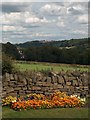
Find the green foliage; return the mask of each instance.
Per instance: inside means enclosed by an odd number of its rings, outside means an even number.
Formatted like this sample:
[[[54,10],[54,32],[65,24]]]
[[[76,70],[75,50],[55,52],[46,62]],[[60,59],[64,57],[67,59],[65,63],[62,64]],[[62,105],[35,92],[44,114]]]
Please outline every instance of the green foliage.
[[[46,62],[59,63],[74,64],[90,64],[89,59],[89,53],[90,49],[89,48],[85,48],[82,46],[83,47],[79,47],[81,46],[68,49],[66,48],[61,49],[57,47],[49,46],[43,46],[39,47],[31,47],[27,48],[24,50],[25,58],[27,61],[31,61]]]
[[[89,46],[90,42],[90,38],[85,38],[81,39],[75,39],[59,41],[33,41],[19,44],[13,45],[12,44],[8,42],[7,44],[3,44],[2,46],[2,50],[8,55],[13,57],[14,58],[18,60],[22,59],[22,56],[21,58],[19,51],[20,53],[19,48],[22,51],[24,58],[23,60],[32,61],[43,62],[60,63],[73,64],[77,64],[88,65],[90,64],[89,58],[90,54],[90,48]]]
[[[7,55],[13,58],[14,59],[20,59],[20,54],[19,54],[16,46],[8,42],[6,44],[2,44],[2,51]]]
[[[89,43],[90,38],[84,38],[82,39],[77,39],[65,40],[59,41],[61,40],[57,41],[47,41],[49,42],[43,41],[37,41],[39,40],[28,42],[17,44],[15,45],[22,48],[34,47],[47,46],[61,47],[66,47],[79,46],[88,46],[88,45],[90,42]]]
[[[2,56],[2,74],[6,73],[4,72],[12,73],[13,69],[13,66],[11,58],[7,56],[7,55],[3,53]]]

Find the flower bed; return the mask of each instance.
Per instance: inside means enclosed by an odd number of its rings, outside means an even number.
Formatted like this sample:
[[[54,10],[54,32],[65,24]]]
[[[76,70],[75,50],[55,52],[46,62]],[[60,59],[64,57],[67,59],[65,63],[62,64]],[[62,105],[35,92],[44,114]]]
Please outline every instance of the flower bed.
[[[20,110],[25,109],[23,110],[30,109],[39,109],[44,108],[42,109],[49,108],[69,108],[76,107],[80,107],[84,106],[86,102],[85,101],[85,97],[84,99],[80,99],[82,98],[75,96],[77,95],[73,95],[69,96],[65,94],[67,93],[61,92],[57,92],[53,94],[47,96],[42,94],[30,94],[25,97],[18,97],[18,98],[10,96],[5,98],[5,99],[2,100],[3,107],[4,106],[9,105],[12,109],[16,110]]]

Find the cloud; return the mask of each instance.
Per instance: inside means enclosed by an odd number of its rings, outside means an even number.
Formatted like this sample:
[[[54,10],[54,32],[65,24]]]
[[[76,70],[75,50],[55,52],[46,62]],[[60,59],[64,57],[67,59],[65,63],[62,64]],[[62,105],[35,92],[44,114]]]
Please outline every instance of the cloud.
[[[10,25],[6,26],[7,25],[3,26],[2,27],[2,31],[21,31],[25,30],[23,27],[19,26],[8,26]]]
[[[45,17],[41,19],[35,16],[30,16],[32,17],[26,18],[25,22],[28,23],[48,23],[48,21]]]
[[[22,12],[26,10],[27,10],[28,6],[31,6],[26,3],[18,3],[18,4],[15,2],[10,2],[9,4],[7,3],[2,3],[2,12],[8,13],[13,12]]]
[[[40,8],[40,11],[51,15],[60,15],[65,13],[66,12],[66,8],[61,4],[61,6],[59,3],[59,5],[52,3],[50,4],[46,4]]]
[[[2,16],[0,16],[1,21],[3,25],[3,36],[4,40],[16,42],[23,42],[31,40],[36,40],[36,39],[40,40],[44,39],[53,40],[65,39],[78,38],[87,36],[86,31],[87,33],[87,28],[88,18],[87,14],[88,12],[87,3],[65,2],[60,3],[55,1],[56,2],[51,3],[51,2],[28,2],[29,3],[24,2],[16,3],[17,2],[11,3],[3,3],[3,11]]]
[[[24,24],[29,24],[33,25],[37,23],[39,26],[39,23],[48,23],[49,22],[45,17],[41,18],[38,17],[30,12],[13,12],[9,13],[5,13],[4,15],[2,15],[3,22],[2,20],[3,24],[13,24],[18,25],[19,24],[24,25],[22,24],[26,25]]]
[[[84,35],[88,35],[88,29],[87,31],[81,30],[75,30],[74,29],[73,34],[79,34]]]
[[[76,15],[77,14],[81,14],[82,13],[81,9],[73,6],[74,7],[71,7],[67,8],[67,13],[70,13]]]
[[[65,19],[62,19],[61,16],[59,16],[57,22],[57,26],[60,27],[65,27],[66,26],[65,23]]]
[[[89,0],[3,0],[3,2],[20,2],[18,3],[25,2],[89,2]]]
[[[78,17],[78,22],[82,24],[88,24],[88,15],[86,13],[85,15],[79,16]]]

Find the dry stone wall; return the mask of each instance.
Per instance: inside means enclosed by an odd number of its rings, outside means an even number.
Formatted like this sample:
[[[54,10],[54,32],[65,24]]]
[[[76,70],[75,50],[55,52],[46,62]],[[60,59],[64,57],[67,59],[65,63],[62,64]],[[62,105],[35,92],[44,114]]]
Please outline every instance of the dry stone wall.
[[[83,96],[88,96],[89,84],[89,73],[87,72],[74,71],[72,72],[68,71],[66,72],[62,71],[59,73],[49,72],[48,75],[46,75],[42,73],[38,72],[39,73],[34,72],[30,73],[32,72],[24,73],[25,74],[19,73],[12,74],[6,73],[2,78],[2,97],[5,97],[10,95],[13,96],[19,96],[17,95],[23,96],[27,94],[33,93],[37,93],[50,94],[54,92],[60,91],[65,92],[67,92],[68,95],[75,94]]]

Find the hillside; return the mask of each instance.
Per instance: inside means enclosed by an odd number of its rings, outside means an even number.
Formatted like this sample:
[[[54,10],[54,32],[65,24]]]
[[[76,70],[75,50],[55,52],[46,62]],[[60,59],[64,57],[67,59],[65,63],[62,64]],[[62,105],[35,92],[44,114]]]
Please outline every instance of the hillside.
[[[90,64],[89,60],[90,52],[90,46],[89,48],[90,42],[90,37],[89,39],[85,38],[83,39],[74,39],[70,40],[56,41],[33,41],[24,43],[16,44],[12,44],[8,42],[9,43],[3,44],[2,43],[2,48],[3,52],[15,59],[20,60],[34,61],[41,62],[45,62],[58,63],[75,64],[86,64],[86,65]]]
[[[35,41],[28,42],[17,44],[16,45],[16,46],[21,48],[34,47],[45,46],[49,46],[62,47],[66,47],[79,46],[84,46],[88,47],[89,42],[90,43],[89,39],[90,41],[90,37],[88,40],[88,38],[84,38],[82,39],[73,39],[69,40],[55,41],[44,41],[46,40],[38,41],[37,40]]]
[[[20,59],[20,54],[18,52],[17,47],[9,42],[5,43],[7,44],[2,44],[2,52],[3,52],[9,56],[15,59]]]

